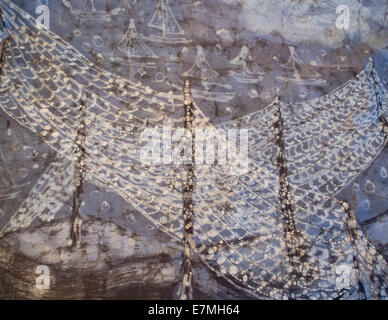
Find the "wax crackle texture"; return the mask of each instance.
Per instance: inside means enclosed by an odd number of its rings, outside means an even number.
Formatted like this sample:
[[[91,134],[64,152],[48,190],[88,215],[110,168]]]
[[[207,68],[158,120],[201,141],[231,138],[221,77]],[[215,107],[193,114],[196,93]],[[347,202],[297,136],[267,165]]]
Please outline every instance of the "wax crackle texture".
[[[388,237],[388,166],[387,19],[388,7],[386,1],[279,1],[223,0],[200,1],[156,0],[43,0],[39,1],[1,0],[0,5],[0,142],[0,298],[8,299],[386,299],[388,294]]]

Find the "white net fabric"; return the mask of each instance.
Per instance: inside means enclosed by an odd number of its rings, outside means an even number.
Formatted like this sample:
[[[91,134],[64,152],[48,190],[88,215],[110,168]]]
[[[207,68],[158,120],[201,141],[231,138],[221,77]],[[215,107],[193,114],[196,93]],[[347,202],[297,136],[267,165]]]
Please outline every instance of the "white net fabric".
[[[59,37],[47,30],[39,30],[36,26],[35,21],[19,8],[9,2],[4,2],[2,9],[9,36],[6,46],[6,58],[2,70],[1,97],[2,108],[17,121],[40,135],[44,141],[57,151],[60,158],[65,157],[74,162],[78,159],[78,154],[72,149],[77,137],[77,129],[81,121],[81,109],[86,106],[87,118],[85,122],[88,137],[85,142],[85,166],[87,170],[87,179],[105,187],[109,186],[161,228],[177,238],[182,237],[182,223],[180,217],[182,210],[182,191],[175,165],[154,167],[150,171],[140,160],[136,144],[144,128],[157,126],[167,119],[175,125],[183,124],[182,98],[171,93],[157,93],[149,88],[115,76],[97,68],[72,47],[62,41]]]
[[[290,105],[275,102],[264,109],[237,120],[218,126],[218,128],[249,128],[249,151],[250,169],[248,173],[238,177],[229,176],[213,167],[196,170],[196,185],[194,237],[196,243],[200,243],[199,252],[211,267],[241,286],[271,298],[338,298],[357,293],[362,297],[386,297],[386,262],[376,251],[362,233],[347,203],[342,203],[333,196],[347,185],[374,160],[386,144],[386,121],[378,101],[379,96],[386,100],[387,92],[381,86],[377,96],[374,81],[376,76],[370,64],[367,69],[330,95],[307,102]],[[345,289],[337,285],[338,271],[345,266],[349,267],[352,285]],[[282,121],[280,126],[276,110]]]
[[[233,284],[253,295],[271,298],[341,298],[352,297],[381,298],[387,296],[387,263],[363,234],[347,203],[340,202],[334,196],[368,166],[385,146],[387,138],[387,92],[370,64],[366,70],[329,95],[311,101],[287,105],[276,101],[265,108],[234,121],[219,125],[215,129],[249,129],[249,172],[238,176],[216,165],[199,165],[194,167],[193,214],[193,232],[190,244],[208,266]],[[183,166],[178,164],[147,166],[139,161],[137,143],[144,128],[157,126],[168,120],[176,127],[182,127],[184,122],[183,98],[179,94],[158,92],[142,85],[116,76],[95,66],[72,47],[52,32],[37,27],[34,20],[26,13],[8,0],[3,0],[1,7],[8,34],[4,47],[5,56],[2,67],[0,87],[0,106],[8,115],[38,135],[58,153],[59,163],[51,165],[18,211],[13,215],[3,233],[30,225],[35,218],[41,217],[40,203],[62,204],[72,194],[77,184],[74,178],[74,164],[82,159],[86,179],[100,186],[111,188],[162,230],[181,242],[183,238]],[[207,127],[211,126],[199,109],[195,107],[193,127]],[[345,286],[338,284],[339,272],[346,268],[350,282]],[[86,135],[82,148],[77,141],[79,128],[84,123]]]

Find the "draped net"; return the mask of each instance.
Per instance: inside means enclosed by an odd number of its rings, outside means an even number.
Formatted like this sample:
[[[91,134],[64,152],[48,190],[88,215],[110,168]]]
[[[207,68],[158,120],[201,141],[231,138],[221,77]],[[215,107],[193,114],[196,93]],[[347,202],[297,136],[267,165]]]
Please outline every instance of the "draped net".
[[[273,298],[341,298],[352,297],[381,298],[387,296],[386,262],[362,232],[349,205],[336,199],[335,195],[366,169],[385,146],[387,138],[387,94],[371,62],[366,69],[331,94],[306,102],[287,104],[276,101],[253,114],[213,127],[195,104],[193,127],[225,130],[249,128],[249,170],[246,174],[232,175],[228,169],[219,165],[195,165],[193,199],[194,211],[191,247],[212,270],[242,290],[255,296]],[[139,160],[138,143],[142,130],[159,126],[168,119],[176,129],[184,124],[183,100],[180,94],[159,92],[141,84],[116,76],[92,64],[74,48],[49,30],[39,28],[28,14],[8,0],[3,0],[1,5],[7,36],[0,86],[0,106],[7,114],[39,136],[57,152],[59,161],[48,167],[18,211],[9,218],[9,224],[1,230],[2,234],[28,226],[36,219],[53,219],[41,214],[47,206],[53,214],[73,193],[78,180],[74,168],[82,153],[85,178],[98,186],[111,188],[163,231],[178,241],[183,240],[183,164],[145,165]],[[338,271],[345,266],[349,271],[350,285],[346,287],[337,286]],[[82,149],[76,141],[81,125],[88,132]]]

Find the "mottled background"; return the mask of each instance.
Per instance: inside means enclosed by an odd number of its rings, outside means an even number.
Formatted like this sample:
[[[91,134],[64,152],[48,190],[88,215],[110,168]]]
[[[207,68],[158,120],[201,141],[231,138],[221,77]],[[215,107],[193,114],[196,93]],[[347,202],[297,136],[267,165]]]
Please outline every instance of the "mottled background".
[[[212,69],[218,73],[213,83],[207,84],[194,77],[193,89],[198,90],[196,101],[203,112],[214,124],[237,118],[266,106],[278,95],[283,102],[305,101],[330,92],[363,70],[370,56],[374,57],[377,71],[387,87],[388,76],[387,25],[388,2],[383,0],[367,1],[263,0],[207,0],[200,1],[170,0],[169,4],[177,21],[184,31],[176,42],[165,43],[152,40],[154,36],[160,36],[160,31],[150,28],[148,24],[157,6],[157,0],[94,0],[94,11],[90,0],[43,0],[13,1],[33,16],[38,16],[34,9],[40,4],[48,4],[50,11],[50,29],[68,41],[90,60],[107,70],[162,91],[180,91],[183,86],[182,74],[192,67],[200,46]],[[102,190],[88,183],[81,210],[84,221],[81,248],[67,248],[72,200],[61,209],[54,221],[34,224],[29,228],[9,234],[0,239],[0,298],[173,298],[179,281],[182,258],[182,247],[160,232],[116,194],[108,189]],[[0,189],[0,225],[5,224],[9,216],[16,210],[46,168],[55,158],[55,152],[5,114],[0,112],[0,144],[1,148]],[[386,148],[368,169],[337,196],[341,199],[347,200],[356,211],[357,217],[365,233],[388,260],[388,152]],[[194,265],[195,288],[194,293],[195,298],[250,298],[214,275],[198,259]],[[293,46],[302,61],[319,73],[324,85],[296,85],[278,79],[285,72],[280,65],[287,62],[290,55],[289,46]],[[258,83],[241,83],[229,73],[241,71],[239,66],[231,63],[243,46],[248,46],[252,57],[265,73]],[[143,57],[129,57],[120,49],[131,19],[135,22],[138,33],[144,36],[149,50]],[[50,266],[52,282],[50,291],[40,291],[35,288],[35,267],[41,263]],[[350,9],[350,29],[337,30],[337,5],[347,5]],[[6,197],[7,175],[11,175],[16,183],[23,186],[18,194],[10,198]],[[214,97],[206,97],[206,85]]]

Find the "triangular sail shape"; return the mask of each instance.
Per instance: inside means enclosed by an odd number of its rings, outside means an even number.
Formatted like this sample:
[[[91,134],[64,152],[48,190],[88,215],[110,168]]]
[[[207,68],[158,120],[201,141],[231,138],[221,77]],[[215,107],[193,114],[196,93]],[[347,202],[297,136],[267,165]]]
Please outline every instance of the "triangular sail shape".
[[[147,26],[158,29],[162,32],[162,36],[165,37],[169,35],[183,35],[184,31],[179,24],[176,19],[168,3],[168,0],[159,0],[159,4]]]
[[[261,68],[253,59],[250,52],[248,47],[244,45],[241,49],[238,55],[230,61],[231,64],[238,65],[242,67],[242,72],[239,73],[232,71],[230,73],[238,82],[247,83],[255,83],[263,79],[264,72]]]
[[[219,77],[219,75],[210,65],[206,57],[202,47],[198,45],[197,48],[197,55],[194,62],[193,66],[188,70],[181,75],[184,77],[189,77],[199,79],[205,81],[210,81],[215,79]]]
[[[137,32],[135,24],[134,19],[130,19],[130,21],[128,29],[124,35],[122,40],[115,46],[120,52],[125,54],[128,59],[135,58],[159,58],[152,51],[144,42],[141,37],[141,35]]]
[[[280,80],[289,82],[294,83],[300,85],[322,85],[326,84],[326,80],[322,79],[320,74],[309,67],[300,59],[296,52],[294,47],[289,46],[290,53],[290,57],[288,61],[281,66],[285,69],[285,75],[276,77]]]

